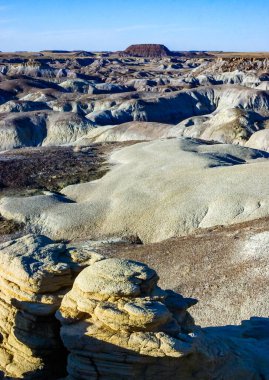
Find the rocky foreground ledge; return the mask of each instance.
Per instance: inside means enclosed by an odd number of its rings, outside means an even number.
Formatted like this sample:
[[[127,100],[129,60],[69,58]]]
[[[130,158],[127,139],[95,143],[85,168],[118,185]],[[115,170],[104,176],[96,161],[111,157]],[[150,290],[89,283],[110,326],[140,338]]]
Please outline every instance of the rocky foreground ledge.
[[[269,321],[265,318],[253,318],[239,326],[218,327],[203,329],[196,325],[187,309],[196,303],[195,299],[185,298],[172,291],[159,289],[157,273],[144,264],[128,260],[103,257],[88,244],[76,247],[67,244],[55,243],[44,236],[28,235],[22,238],[5,243],[0,246],[0,332],[1,336],[0,353],[0,367],[3,373],[2,378],[9,379],[63,379],[74,380],[103,379],[107,380],[132,379],[148,380],[153,379],[221,379],[226,380],[267,379],[269,375],[268,355],[269,351]]]

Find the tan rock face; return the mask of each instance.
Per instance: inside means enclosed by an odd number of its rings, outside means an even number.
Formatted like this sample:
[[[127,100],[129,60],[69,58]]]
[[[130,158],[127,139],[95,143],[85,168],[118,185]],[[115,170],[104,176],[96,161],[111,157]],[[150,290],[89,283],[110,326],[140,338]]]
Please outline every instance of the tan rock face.
[[[82,271],[75,281],[72,289],[64,298],[60,309],[57,313],[57,317],[63,325],[61,335],[66,348],[70,351],[68,370],[71,379],[87,379],[98,374],[104,379],[129,378],[141,378],[146,364],[148,373],[145,378],[151,378],[159,365],[159,358],[164,358],[163,362],[160,366],[160,371],[168,377],[175,373],[174,363],[172,370],[169,369],[169,363],[192,352],[194,347],[189,343],[187,333],[192,329],[193,321],[187,309],[197,301],[193,299],[185,299],[181,296],[171,291],[166,292],[160,289],[157,285],[158,278],[156,273],[146,265],[127,260],[113,259],[105,259]]]
[[[82,268],[101,257],[86,249],[78,253],[74,250],[66,248],[65,244],[56,244],[44,236],[27,235],[22,238],[5,243],[0,246],[0,332],[1,336],[0,353],[0,370],[12,378],[35,379],[53,379],[65,373],[65,351],[59,336],[59,326],[54,314],[60,304],[62,297],[71,286],[75,277]]]
[[[158,379],[189,380],[220,379],[227,380],[266,379],[268,374],[269,337],[268,318],[253,318],[239,326],[227,326],[203,329],[196,326],[187,309],[196,303],[195,299],[185,298],[172,291],[159,289],[157,273],[146,265],[134,261],[104,257],[94,251],[98,247],[92,242],[73,245],[57,244],[43,236],[28,235],[22,238],[5,243],[0,246],[1,289],[0,294],[0,369],[5,379],[46,380],[57,380],[68,371],[68,380],[100,379],[105,380],[127,379],[140,380]],[[62,323],[61,338],[58,320]],[[59,308],[56,319],[54,313]],[[68,351],[68,364],[65,363]]]
[[[133,379],[137,380],[162,379],[195,380],[216,379],[231,380],[262,379],[268,372],[268,366],[265,359],[269,349],[269,338],[268,319],[253,318],[239,326],[230,326],[210,329],[202,329],[196,326],[187,309],[196,303],[195,299],[185,298],[172,291],[164,291],[157,286],[158,277],[156,273],[146,265],[128,260],[111,258],[102,260],[83,270],[78,276],[71,291],[64,296],[61,306],[56,315],[62,324],[61,335],[65,346],[70,353],[68,360],[68,380],[100,379],[105,380]]]

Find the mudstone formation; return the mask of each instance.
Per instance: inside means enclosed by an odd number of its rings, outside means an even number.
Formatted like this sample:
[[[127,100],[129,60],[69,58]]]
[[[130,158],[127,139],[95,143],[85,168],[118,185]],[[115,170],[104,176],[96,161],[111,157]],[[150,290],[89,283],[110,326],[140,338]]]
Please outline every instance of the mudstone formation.
[[[6,379],[62,379],[66,372],[68,380],[99,379],[107,380],[130,379],[180,379],[188,380],[221,379],[225,380],[268,379],[269,369],[267,360],[269,349],[269,333],[267,319],[259,318],[244,322],[242,326],[205,329],[195,326],[194,321],[187,309],[197,302],[193,299],[184,297],[170,290],[166,291],[157,286],[158,277],[155,271],[144,264],[128,260],[104,257],[93,251],[90,246],[83,246],[78,247],[54,243],[44,236],[28,235],[22,238],[2,244],[0,248],[1,252],[1,314],[0,325],[2,340],[0,353],[1,367]],[[58,319],[62,326],[60,331]],[[67,367],[65,360],[68,354]]]
[[[165,46],[156,44],[131,45],[124,52],[92,54],[85,52],[46,52],[39,54],[23,54],[14,56],[0,53],[0,151],[13,148],[46,145],[79,144],[83,145],[98,141],[149,140],[180,136],[243,145],[259,149],[268,150],[268,113],[269,65],[268,56],[264,55],[253,57],[245,55],[240,57],[214,55],[203,52],[170,52]]]
[[[91,53],[82,51],[46,51],[35,53],[0,53],[0,347],[0,371],[5,379],[76,380],[85,379],[262,380],[269,379],[268,357],[269,351],[268,319],[260,317],[268,315],[269,193],[269,61],[266,53],[245,54],[210,52],[170,52],[164,45],[133,45],[124,52]],[[162,287],[175,290],[159,289],[157,273],[144,264],[122,258],[131,258],[151,264],[161,276]],[[191,305],[195,320],[207,328],[196,326],[188,310]],[[185,298],[173,291],[182,292],[191,298]],[[196,294],[201,302],[194,306]]]
[[[158,44],[138,44],[136,45],[132,45],[127,48],[123,53],[123,55],[138,57],[152,58],[156,58],[167,57],[171,56],[172,54],[166,46]]]

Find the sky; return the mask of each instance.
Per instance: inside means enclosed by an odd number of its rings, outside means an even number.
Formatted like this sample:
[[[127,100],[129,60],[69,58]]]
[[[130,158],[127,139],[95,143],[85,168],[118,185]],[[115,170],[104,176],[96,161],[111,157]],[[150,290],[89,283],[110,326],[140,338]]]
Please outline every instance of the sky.
[[[0,51],[36,51],[50,49],[101,51],[110,51],[123,50],[131,44],[142,43],[160,43],[165,45],[171,50],[212,50],[235,51],[269,51],[269,0],[0,0]]]

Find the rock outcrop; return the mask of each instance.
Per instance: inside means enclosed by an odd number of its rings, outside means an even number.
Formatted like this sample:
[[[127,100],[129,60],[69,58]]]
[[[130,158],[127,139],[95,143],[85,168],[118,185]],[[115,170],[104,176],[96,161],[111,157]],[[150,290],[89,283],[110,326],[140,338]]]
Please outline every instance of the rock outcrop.
[[[172,54],[166,46],[159,44],[135,44],[137,45],[132,45],[127,48],[123,53],[125,55],[137,57],[152,58],[158,58],[171,56]]]
[[[34,380],[58,380],[67,375],[66,380],[86,380],[90,379],[109,380],[148,380],[152,379],[187,380],[219,379],[226,380],[267,379],[269,371],[268,361],[269,347],[269,323],[267,318],[252,318],[248,321],[244,321],[241,326],[227,326],[202,329],[194,324],[194,320],[187,310],[198,301],[191,298],[186,298],[170,290],[163,290],[158,287],[158,277],[155,271],[144,264],[128,260],[105,257],[96,252],[101,247],[93,243],[89,244],[81,242],[71,245],[56,243],[44,236],[28,235],[22,238],[5,243],[0,246],[1,289],[0,294],[0,378]]]
[[[171,291],[164,291],[157,286],[158,277],[154,271],[142,263],[111,258],[102,260],[83,270],[78,276],[71,291],[65,295],[57,315],[62,324],[61,335],[65,346],[70,353],[68,359],[68,380],[86,380],[90,379],[111,380],[149,380],[154,379],[177,380],[198,380],[211,379],[238,380],[267,378],[269,368],[266,359],[268,353],[269,343],[268,320],[259,318],[244,323],[242,327],[211,330],[204,330],[194,326],[194,322],[187,309],[197,302],[193,299],[187,299]]]
[[[254,133],[250,138],[246,144],[246,146],[251,147],[257,149],[265,150],[265,151],[269,152],[269,129],[264,129],[266,130],[261,130]]]
[[[252,59],[248,57],[236,58],[223,58],[202,52],[170,52],[165,46],[156,44],[131,45],[125,52],[100,54],[87,57],[85,52],[57,53],[59,56],[47,53],[43,57],[38,54],[16,56],[0,55],[0,151],[29,146],[74,144],[81,138],[86,138],[90,143],[91,133],[95,134],[94,127],[107,127],[104,135],[97,131],[99,141],[106,139],[116,141],[129,140],[134,138],[143,139],[143,135],[148,139],[164,138],[182,136],[242,145],[268,147],[261,142],[261,134],[250,140],[252,135],[267,128],[267,123],[269,119],[268,72],[269,65],[266,56]],[[162,124],[164,128],[147,128],[146,132],[135,131],[138,122]],[[136,127],[126,130],[125,123],[132,123]],[[116,129],[109,130],[116,125],[123,125]]]
[[[54,316],[55,312],[59,307],[63,296],[71,287],[76,276],[84,267],[99,259],[100,256],[86,249],[81,249],[79,253],[73,249],[69,249],[63,244],[56,244],[44,236],[27,235],[22,238],[4,243],[0,247],[0,334],[1,338],[0,349],[0,368],[8,378],[39,379],[55,379],[65,374],[65,367],[66,353],[59,335],[59,324]]]
[[[12,112],[2,120],[0,120],[0,150],[5,150],[30,146],[49,145],[61,145],[69,143],[83,136],[94,127],[92,123],[84,117],[72,112],[32,111],[34,112]]]
[[[149,379],[163,377],[167,379],[175,374],[175,358],[181,358],[194,350],[188,340],[187,334],[193,326],[193,321],[186,309],[197,302],[192,299],[185,299],[171,291],[165,292],[157,287],[158,278],[155,272],[145,265],[127,260],[113,259],[105,259],[84,270],[77,278],[72,289],[64,298],[57,316],[63,325],[61,335],[66,348],[70,353],[68,361],[69,379],[86,379],[90,378],[111,379]],[[161,358],[167,358],[162,364]],[[173,362],[174,366],[170,367]]]

